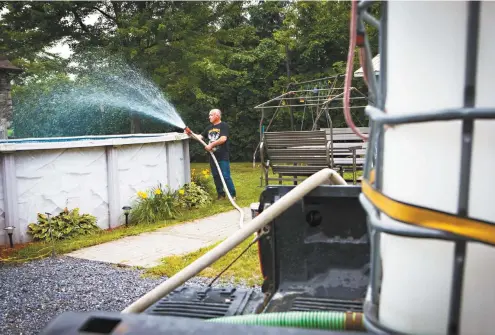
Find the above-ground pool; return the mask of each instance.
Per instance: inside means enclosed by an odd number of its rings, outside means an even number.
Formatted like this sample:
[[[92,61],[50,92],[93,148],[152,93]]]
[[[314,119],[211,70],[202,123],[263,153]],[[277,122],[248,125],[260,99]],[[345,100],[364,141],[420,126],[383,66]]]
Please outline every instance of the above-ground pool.
[[[190,181],[189,139],[186,135],[179,133],[167,133],[163,134],[145,134],[51,138],[32,138],[0,141],[1,164],[0,169],[0,245],[9,243],[3,227],[15,226],[13,237],[15,243],[30,241],[30,237],[27,233],[28,224],[36,222],[37,213],[49,213],[56,215],[66,207],[70,209],[79,208],[81,213],[87,213],[98,217],[97,225],[104,229],[116,227],[124,223],[122,207],[131,204],[138,192],[160,184],[175,189]]]

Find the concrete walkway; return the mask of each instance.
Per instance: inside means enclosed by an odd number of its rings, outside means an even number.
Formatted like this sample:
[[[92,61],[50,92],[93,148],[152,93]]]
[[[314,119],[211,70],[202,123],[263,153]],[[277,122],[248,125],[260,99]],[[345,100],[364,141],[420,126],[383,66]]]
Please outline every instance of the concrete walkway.
[[[160,259],[167,256],[189,253],[224,239],[239,229],[240,213],[236,210],[223,213],[186,223],[163,228],[152,232],[128,237],[75,251],[66,255],[73,257],[125,265],[145,267],[152,267],[160,264]],[[249,208],[243,208],[245,214],[244,223],[251,221],[251,213]]]

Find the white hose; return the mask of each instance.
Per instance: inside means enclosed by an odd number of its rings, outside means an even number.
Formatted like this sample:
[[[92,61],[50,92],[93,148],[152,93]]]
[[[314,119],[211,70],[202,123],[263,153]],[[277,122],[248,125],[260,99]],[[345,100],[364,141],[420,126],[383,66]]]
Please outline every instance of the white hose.
[[[210,265],[240,244],[250,235],[258,231],[311,191],[326,181],[330,180],[332,184],[347,185],[344,179],[335,171],[327,168],[321,170],[309,177],[273,204],[264,210],[249,223],[234,233],[214,248],[199,258],[176,274],[165,281],[124,309],[121,313],[140,313],[165,296]]]
[[[240,213],[239,227],[241,228],[243,227],[244,219],[244,211],[236,204],[231,195],[225,182],[223,175],[216,158],[213,152],[209,152],[214,161],[219,175],[220,175],[223,186],[226,193],[231,203]],[[195,134],[191,132],[191,135],[205,147],[208,145],[200,138]]]

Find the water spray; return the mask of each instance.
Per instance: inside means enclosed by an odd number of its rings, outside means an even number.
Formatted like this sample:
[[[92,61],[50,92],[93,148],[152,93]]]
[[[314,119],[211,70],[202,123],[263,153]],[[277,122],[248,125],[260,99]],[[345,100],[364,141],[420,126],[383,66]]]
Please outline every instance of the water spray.
[[[231,195],[227,187],[221,170],[218,164],[218,162],[213,152],[209,151],[210,154],[214,162],[221,179],[224,189],[231,203],[240,213],[240,216],[239,225],[241,229],[243,227],[244,219],[244,213],[242,209],[236,204]],[[196,134],[190,130],[190,128],[186,126],[183,130],[187,134],[199,142],[206,148],[207,144]]]

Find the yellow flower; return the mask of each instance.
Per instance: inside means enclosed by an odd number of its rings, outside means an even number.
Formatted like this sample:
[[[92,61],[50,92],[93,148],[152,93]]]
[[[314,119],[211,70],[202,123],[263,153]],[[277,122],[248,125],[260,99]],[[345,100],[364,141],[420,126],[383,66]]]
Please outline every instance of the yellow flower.
[[[185,192],[184,189],[180,189],[178,193],[181,195],[184,195]]]
[[[143,191],[139,191],[137,194],[140,198],[145,199],[146,199],[148,195],[144,192]]]
[[[154,193],[157,195],[163,194],[162,193],[162,191],[160,189],[156,189]]]

